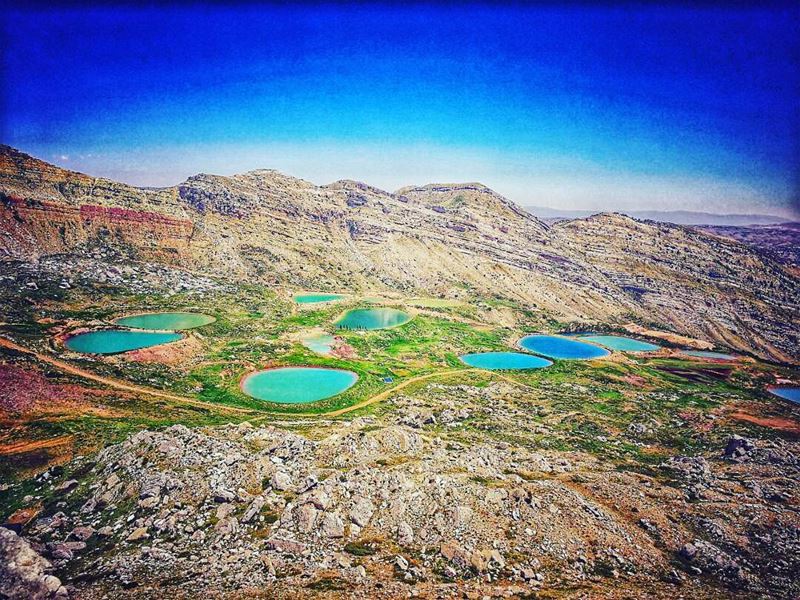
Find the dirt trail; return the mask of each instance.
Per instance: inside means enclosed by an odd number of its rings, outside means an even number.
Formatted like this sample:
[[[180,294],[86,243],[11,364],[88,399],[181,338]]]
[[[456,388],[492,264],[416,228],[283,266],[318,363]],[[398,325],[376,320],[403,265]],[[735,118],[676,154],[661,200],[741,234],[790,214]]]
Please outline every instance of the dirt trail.
[[[0,337],[0,346],[32,356],[63,371],[83,378],[92,380],[114,388],[166,399],[176,402],[226,412],[233,412],[243,414],[258,414],[258,419],[252,419],[251,422],[266,419],[272,416],[291,417],[336,417],[365,407],[380,401],[413,383],[436,377],[447,376],[452,374],[478,371],[481,369],[455,369],[435,372],[417,376],[404,381],[393,387],[356,404],[324,413],[314,413],[266,412],[204,402],[181,396],[128,383],[115,379],[98,375],[42,353],[39,353],[19,345],[5,338]]]
[[[257,418],[249,420],[255,422],[273,417],[335,417],[364,408],[387,398],[396,392],[414,383],[437,377],[445,377],[450,375],[481,371],[477,368],[455,369],[434,372],[413,377],[401,382],[395,386],[356,404],[327,412],[315,413],[306,412],[300,413],[286,412],[260,411],[204,402],[181,396],[125,382],[115,379],[98,375],[42,353],[39,353],[19,345],[5,338],[0,337],[0,346],[32,356],[65,372],[118,389],[166,399],[174,402],[196,406],[213,410],[243,414],[258,414]],[[501,379],[508,379],[514,383],[520,384],[500,374]]]
[[[39,353],[19,345],[5,338],[0,337],[0,347],[11,349],[28,355],[68,373],[103,384],[110,387],[127,391],[165,399],[175,402],[205,408],[222,412],[230,412],[244,414],[260,413],[259,411],[205,402],[178,395],[149,388],[98,375],[42,353]]]
[[[59,436],[59,437],[42,440],[29,441],[25,440],[4,445],[0,445],[0,455],[11,455],[29,452],[42,449],[50,448],[67,444],[72,441],[74,436],[70,435]]]

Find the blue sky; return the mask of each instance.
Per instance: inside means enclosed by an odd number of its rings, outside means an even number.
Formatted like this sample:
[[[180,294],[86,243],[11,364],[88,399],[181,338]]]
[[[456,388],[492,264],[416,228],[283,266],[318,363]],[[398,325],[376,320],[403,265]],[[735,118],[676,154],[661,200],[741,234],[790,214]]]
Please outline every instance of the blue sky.
[[[276,168],[319,184],[350,177],[388,189],[434,181],[481,181],[520,203],[568,208],[615,209],[680,209],[791,214],[797,207],[800,177],[800,8],[616,7],[549,4],[539,7],[470,4],[467,8],[421,4],[279,6],[247,3],[218,5],[181,4],[169,9],[137,9],[128,4],[92,8],[8,10],[3,16],[1,141],[62,166],[140,185],[171,185],[197,172],[230,174],[256,168]]]

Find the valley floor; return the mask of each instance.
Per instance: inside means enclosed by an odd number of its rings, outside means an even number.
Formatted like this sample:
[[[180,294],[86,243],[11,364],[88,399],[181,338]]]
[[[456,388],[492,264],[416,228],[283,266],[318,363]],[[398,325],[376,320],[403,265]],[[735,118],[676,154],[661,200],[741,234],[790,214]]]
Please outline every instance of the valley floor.
[[[0,388],[0,519],[0,551],[30,556],[26,573],[7,573],[1,587],[26,576],[43,597],[68,594],[74,597],[361,597],[790,598],[798,596],[800,407],[769,395],[767,386],[800,379],[798,369],[747,358],[729,362],[687,358],[671,348],[648,354],[617,353],[595,361],[560,361],[542,370],[491,372],[465,367],[458,354],[508,349],[525,333],[566,328],[545,314],[501,299],[477,297],[462,302],[431,302],[373,289],[336,303],[300,308],[287,290],[244,286],[149,264],[123,265],[60,256],[36,265],[0,262]],[[213,315],[217,321],[168,346],[93,358],[65,350],[62,340],[73,331],[103,327],[122,314],[160,310],[190,310]],[[342,395],[309,405],[273,405],[245,396],[238,387],[243,374],[278,364],[331,366],[356,372],[360,381]],[[362,298],[379,295],[382,302],[415,313],[403,327],[371,332],[339,331],[335,354],[317,355],[299,343],[305,332],[326,330],[343,309],[371,305]],[[621,330],[622,323],[595,323],[597,331]]]

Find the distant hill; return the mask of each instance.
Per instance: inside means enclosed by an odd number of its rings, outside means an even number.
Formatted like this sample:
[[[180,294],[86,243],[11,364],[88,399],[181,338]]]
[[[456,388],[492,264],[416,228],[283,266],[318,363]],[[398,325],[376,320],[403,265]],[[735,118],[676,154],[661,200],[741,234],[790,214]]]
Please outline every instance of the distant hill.
[[[708,225],[698,226],[697,229],[713,234],[730,238],[758,249],[762,252],[780,262],[800,268],[800,222],[788,222],[780,224],[771,225],[735,226],[726,226]]]
[[[616,211],[639,220],[649,220],[682,225],[744,226],[749,225],[764,225],[786,223],[792,220],[774,215],[752,214],[719,214],[689,211]],[[526,206],[526,210],[540,219],[550,222],[587,217],[603,211],[581,210],[563,210],[546,207]]]

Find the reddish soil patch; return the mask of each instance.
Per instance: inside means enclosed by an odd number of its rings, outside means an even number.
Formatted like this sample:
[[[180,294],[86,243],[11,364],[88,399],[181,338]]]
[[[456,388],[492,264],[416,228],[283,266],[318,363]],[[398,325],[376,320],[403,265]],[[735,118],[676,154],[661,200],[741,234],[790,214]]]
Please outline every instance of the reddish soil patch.
[[[713,344],[709,342],[674,333],[648,329],[633,323],[630,323],[623,326],[628,332],[652,338],[661,339],[677,345],[690,347],[702,350],[709,350],[713,349]]]
[[[631,386],[637,388],[641,388],[648,387],[648,383],[647,379],[641,376],[632,374],[628,374],[623,376],[611,375],[607,376],[613,381],[623,383]]]
[[[187,335],[184,339],[170,343],[132,351],[119,355],[120,359],[128,361],[145,362],[154,362],[171,365],[179,364],[186,361],[199,353],[202,349],[202,344],[200,340],[191,335]]]
[[[336,345],[332,348],[331,355],[340,358],[348,359],[357,357],[357,353],[354,348],[350,345],[340,340],[340,338],[336,338]]]
[[[658,367],[658,370],[669,374],[678,376],[693,382],[694,383],[710,383],[716,381],[724,381],[730,376],[732,369],[730,366],[687,368],[667,366]]]
[[[800,422],[790,419],[779,417],[760,417],[742,412],[735,412],[730,415],[731,418],[742,421],[786,432],[800,435]]]
[[[44,440],[33,440],[35,441],[24,440],[10,443],[0,446],[0,455],[7,455],[18,454],[65,445],[71,443],[73,439],[73,435],[66,435]]]
[[[23,412],[38,408],[45,408],[51,404],[83,403],[92,398],[111,396],[119,396],[118,392],[92,389],[78,385],[53,383],[39,372],[33,369],[20,367],[12,364],[0,362],[0,410],[5,410],[11,412]]]

